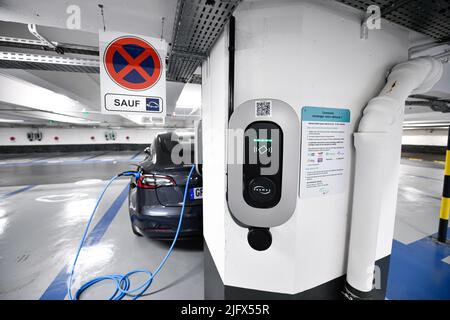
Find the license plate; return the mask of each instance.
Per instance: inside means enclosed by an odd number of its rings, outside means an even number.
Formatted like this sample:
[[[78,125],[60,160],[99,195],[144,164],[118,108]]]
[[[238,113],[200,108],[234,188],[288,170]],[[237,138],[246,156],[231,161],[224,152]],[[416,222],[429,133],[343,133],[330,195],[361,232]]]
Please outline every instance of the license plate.
[[[202,199],[203,197],[203,188],[201,187],[197,187],[199,188],[191,188],[190,191],[190,199],[193,200]]]

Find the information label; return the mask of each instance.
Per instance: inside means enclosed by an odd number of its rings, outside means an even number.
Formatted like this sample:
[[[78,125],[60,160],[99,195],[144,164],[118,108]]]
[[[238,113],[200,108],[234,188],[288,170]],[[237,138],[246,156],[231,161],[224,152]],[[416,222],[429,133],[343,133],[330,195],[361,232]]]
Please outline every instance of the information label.
[[[300,193],[300,197],[315,197],[329,195],[344,192],[346,187],[346,177],[348,169],[348,157],[350,137],[349,135],[350,113],[349,109],[324,108],[320,107],[303,107],[302,112],[302,131]]]

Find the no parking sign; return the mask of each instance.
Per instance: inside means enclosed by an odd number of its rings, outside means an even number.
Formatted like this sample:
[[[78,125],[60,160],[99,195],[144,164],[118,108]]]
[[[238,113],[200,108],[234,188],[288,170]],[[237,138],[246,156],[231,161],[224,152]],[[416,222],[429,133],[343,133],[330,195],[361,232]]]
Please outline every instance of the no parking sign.
[[[150,37],[130,35],[116,32],[100,32],[99,36],[100,44],[100,77],[102,113],[137,113],[164,117],[166,113],[165,103],[166,99],[166,85],[164,59],[167,48],[165,41],[160,39]]]

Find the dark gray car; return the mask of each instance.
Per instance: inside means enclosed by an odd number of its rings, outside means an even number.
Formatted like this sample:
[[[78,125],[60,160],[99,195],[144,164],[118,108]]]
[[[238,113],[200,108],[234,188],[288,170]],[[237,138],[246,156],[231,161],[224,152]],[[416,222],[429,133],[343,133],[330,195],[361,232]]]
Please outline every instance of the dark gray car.
[[[180,141],[173,141],[174,135],[170,133],[163,133],[156,136],[145,160],[139,164],[138,169],[141,173],[141,177],[137,180],[133,177],[130,182],[129,199],[129,208],[132,230],[135,234],[140,236],[144,235],[151,238],[166,239],[173,239],[178,225],[186,181],[192,164],[174,164],[171,156],[173,149],[179,145]],[[194,170],[189,183],[189,189],[182,226],[179,237],[186,238],[200,237],[202,233],[202,177]],[[190,145],[190,155],[193,163],[193,145]]]

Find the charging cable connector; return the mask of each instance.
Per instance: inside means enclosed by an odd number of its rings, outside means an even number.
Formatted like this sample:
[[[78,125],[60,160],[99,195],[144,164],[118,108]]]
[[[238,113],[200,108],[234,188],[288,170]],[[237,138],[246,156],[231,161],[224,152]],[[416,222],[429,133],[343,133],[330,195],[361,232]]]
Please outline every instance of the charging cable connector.
[[[141,175],[141,173],[137,171],[126,171],[124,172],[123,172],[117,175],[117,177],[126,176],[133,176],[137,179],[139,179]]]

